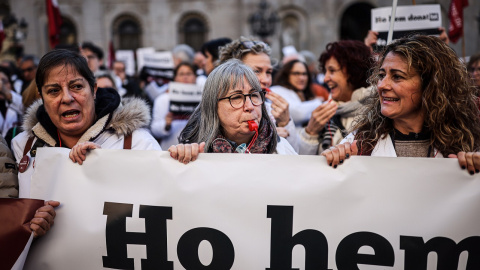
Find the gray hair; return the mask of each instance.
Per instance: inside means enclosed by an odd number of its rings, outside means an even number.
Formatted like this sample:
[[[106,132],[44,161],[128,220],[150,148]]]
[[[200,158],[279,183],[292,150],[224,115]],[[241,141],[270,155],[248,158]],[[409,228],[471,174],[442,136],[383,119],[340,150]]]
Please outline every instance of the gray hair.
[[[182,131],[179,137],[179,143],[195,143],[206,142],[205,151],[209,153],[213,142],[219,134],[222,134],[221,125],[217,112],[218,106],[218,99],[226,96],[230,89],[238,87],[243,87],[245,79],[254,90],[261,91],[261,86],[254,72],[247,66],[237,59],[232,59],[216,67],[209,75],[206,81],[203,92],[201,101],[191,116],[186,126]],[[276,150],[277,140],[277,135],[276,130],[272,122],[268,116],[266,109],[265,104],[261,104],[262,118],[260,124],[260,129],[265,125],[270,125],[273,132],[273,137],[268,148],[268,153],[272,153]]]
[[[193,48],[186,44],[180,44],[176,46],[175,46],[172,51],[173,57],[180,59],[180,62],[184,62],[193,63],[195,52],[193,49]]]
[[[318,65],[318,57],[312,52],[307,50],[303,50],[298,53],[302,56],[303,56],[304,60],[304,62],[308,65]]]
[[[220,63],[223,63],[232,58],[242,60],[249,53],[257,54],[266,53],[269,57],[271,53],[271,49],[269,45],[261,41],[250,38],[243,37],[243,36],[236,40],[235,40],[220,48],[220,52],[219,59]]]

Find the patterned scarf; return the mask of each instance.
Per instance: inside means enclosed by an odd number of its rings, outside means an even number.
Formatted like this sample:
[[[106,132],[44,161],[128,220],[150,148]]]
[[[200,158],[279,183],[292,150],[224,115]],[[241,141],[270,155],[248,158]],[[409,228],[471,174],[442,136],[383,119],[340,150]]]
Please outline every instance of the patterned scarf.
[[[247,146],[243,144],[239,146],[234,142],[225,138],[222,134],[218,134],[215,140],[213,141],[210,152],[217,153],[240,153],[247,153],[264,154],[268,152],[268,147],[270,143],[273,136],[273,132],[271,127],[267,124],[264,123],[261,127],[257,138],[250,150],[250,151],[246,150]]]

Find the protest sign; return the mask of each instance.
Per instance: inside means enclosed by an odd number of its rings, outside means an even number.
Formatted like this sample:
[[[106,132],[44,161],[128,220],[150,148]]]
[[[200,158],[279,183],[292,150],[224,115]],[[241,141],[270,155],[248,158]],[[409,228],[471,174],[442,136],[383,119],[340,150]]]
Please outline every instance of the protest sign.
[[[137,66],[138,72],[140,72],[144,65],[144,54],[150,54],[155,52],[155,48],[151,47],[147,47],[143,48],[138,48],[136,51]]]
[[[125,73],[130,76],[136,75],[135,74],[135,61],[134,52],[131,50],[117,50],[115,53],[115,57],[116,61],[120,61],[124,63],[125,63]]]
[[[178,118],[186,115],[190,115],[195,109],[201,100],[202,96],[202,88],[195,84],[190,84],[174,82],[169,82],[169,91],[168,93],[170,101],[169,110]]]
[[[393,39],[397,39],[401,37],[417,33],[417,34],[436,35],[440,34],[439,28],[442,24],[440,5],[436,4],[434,5],[422,5],[402,6],[398,6],[396,10]],[[380,8],[371,9],[371,29],[379,33],[377,43],[378,46],[385,46],[387,43],[387,38],[391,20],[391,15],[392,7],[384,7]]]
[[[438,263],[444,269],[480,269],[480,213],[480,177],[470,175],[459,167],[454,159],[352,157],[337,169],[330,168],[322,156],[243,155],[237,154],[201,154],[198,160],[186,165],[172,159],[168,152],[154,151],[96,149],[89,153],[83,166],[73,163],[68,157],[68,148],[40,148],[37,153],[35,174],[32,179],[32,196],[43,199],[54,199],[61,202],[54,225],[49,233],[34,243],[24,269],[292,269],[296,268],[321,270],[332,269],[433,269]]]

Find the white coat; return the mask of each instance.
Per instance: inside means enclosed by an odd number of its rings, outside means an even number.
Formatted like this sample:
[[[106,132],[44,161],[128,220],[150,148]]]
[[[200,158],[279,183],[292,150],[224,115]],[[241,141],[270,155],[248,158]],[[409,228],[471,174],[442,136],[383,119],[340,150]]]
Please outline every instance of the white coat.
[[[161,148],[148,130],[141,128],[148,125],[150,118],[148,106],[142,100],[133,98],[125,98],[120,106],[111,113],[97,120],[96,123],[89,128],[78,141],[80,143],[90,141],[98,144],[104,149],[123,149],[124,137],[127,134],[132,134],[132,144],[131,149],[136,150],[161,150]],[[54,147],[56,142],[36,118],[36,113],[38,109],[42,104],[41,99],[31,106],[27,112],[26,119],[24,126],[25,131],[21,133],[12,140],[12,147],[17,163],[20,163],[27,141],[30,136],[35,136],[32,146],[39,139],[45,142],[45,146]],[[26,153],[31,159],[25,172],[19,174],[19,198],[30,198],[31,177],[34,171],[34,158],[31,157],[31,152]]]

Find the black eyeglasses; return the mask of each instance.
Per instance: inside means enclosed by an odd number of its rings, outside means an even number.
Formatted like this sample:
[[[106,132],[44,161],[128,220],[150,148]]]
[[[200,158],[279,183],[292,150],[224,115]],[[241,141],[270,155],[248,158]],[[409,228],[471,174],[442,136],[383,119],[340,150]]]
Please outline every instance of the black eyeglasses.
[[[220,98],[219,97],[218,101],[226,99],[228,99],[232,107],[236,109],[241,108],[244,106],[246,99],[247,95],[249,97],[251,101],[254,106],[258,106],[264,103],[265,99],[264,92],[262,91],[256,91],[249,94],[242,94],[240,93],[234,94],[228,97]]]
[[[243,47],[247,48],[245,49],[250,49],[255,46],[257,45],[261,45],[265,48],[269,47],[268,46],[268,45],[261,41],[242,41],[241,43]]]
[[[297,76],[308,76],[308,73],[304,72],[291,72],[290,75]]]

